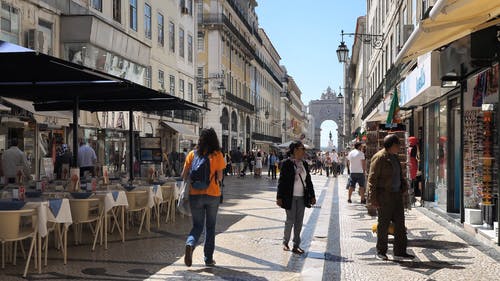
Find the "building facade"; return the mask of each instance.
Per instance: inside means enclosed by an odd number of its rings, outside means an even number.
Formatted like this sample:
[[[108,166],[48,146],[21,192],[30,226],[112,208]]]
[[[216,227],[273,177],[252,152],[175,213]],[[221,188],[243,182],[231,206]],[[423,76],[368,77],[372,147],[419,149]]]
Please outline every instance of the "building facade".
[[[500,179],[491,173],[498,170],[499,159],[498,120],[499,116],[498,57],[500,53],[500,43],[498,39],[500,4],[495,1],[445,1],[441,0],[425,1],[408,0],[398,1],[373,1],[367,1],[366,32],[373,35],[383,35],[378,44],[360,44],[364,51],[363,68],[356,61],[356,41],[353,48],[354,52],[350,67],[357,70],[348,73],[352,82],[365,79],[361,120],[365,130],[378,123],[382,125],[386,123],[387,114],[393,93],[397,93],[401,110],[396,118],[408,136],[416,136],[421,151],[419,168],[422,173],[422,195],[426,206],[432,207],[459,219],[474,233],[492,228],[500,216],[498,205]],[[360,112],[353,103],[353,112]],[[470,137],[479,134],[483,136],[479,138]],[[483,233],[487,238],[489,231]]]

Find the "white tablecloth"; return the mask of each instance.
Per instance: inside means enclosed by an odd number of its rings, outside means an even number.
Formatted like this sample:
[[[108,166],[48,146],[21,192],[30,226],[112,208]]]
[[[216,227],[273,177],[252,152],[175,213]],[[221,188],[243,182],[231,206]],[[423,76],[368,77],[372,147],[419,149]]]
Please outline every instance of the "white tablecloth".
[[[67,227],[73,223],[71,213],[71,211],[68,199],[62,199],[61,207],[56,217],[55,217],[49,207],[49,201],[41,201],[27,202],[23,209],[37,209],[38,213],[38,229],[41,236],[43,237],[47,236],[48,232],[47,227],[47,222],[64,223]]]
[[[105,213],[109,212],[112,208],[119,206],[124,206],[128,207],[128,202],[127,197],[125,191],[106,191],[102,192],[97,192],[98,196],[104,194],[104,203]],[[113,196],[113,192],[117,192],[118,194],[117,199],[116,197],[116,201]]]
[[[156,202],[161,202],[163,201],[163,197],[161,188],[158,184],[155,189],[155,186],[144,186],[138,187],[138,190],[147,190],[148,192],[148,207],[151,208],[155,205]]]

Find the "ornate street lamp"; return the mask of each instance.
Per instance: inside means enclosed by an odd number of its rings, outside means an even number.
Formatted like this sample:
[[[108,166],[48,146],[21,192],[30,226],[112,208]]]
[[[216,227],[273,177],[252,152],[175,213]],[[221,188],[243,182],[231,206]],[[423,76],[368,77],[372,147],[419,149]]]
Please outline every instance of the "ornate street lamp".
[[[341,104],[343,103],[343,98],[344,98],[340,91],[339,92],[338,96],[337,94],[338,103]]]
[[[383,40],[384,34],[380,35],[363,33],[345,33],[342,29],[341,34],[342,37],[341,42],[336,52],[337,52],[337,56],[340,63],[346,63],[349,57],[349,50],[346,45],[343,38],[345,34],[345,36],[353,36],[359,38],[363,43],[367,44],[371,44],[373,48],[377,49],[381,49],[382,47]]]

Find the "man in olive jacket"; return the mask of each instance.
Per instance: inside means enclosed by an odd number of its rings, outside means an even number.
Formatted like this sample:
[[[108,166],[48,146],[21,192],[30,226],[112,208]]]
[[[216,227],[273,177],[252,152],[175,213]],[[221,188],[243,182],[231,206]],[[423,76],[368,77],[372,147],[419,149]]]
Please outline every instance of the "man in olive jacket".
[[[369,204],[378,210],[377,243],[377,258],[383,260],[387,260],[388,238],[388,230],[391,220],[395,225],[394,241],[394,256],[404,258],[414,258],[414,256],[407,253],[407,240],[405,224],[403,196],[407,195],[408,187],[407,182],[404,177],[399,160],[397,155],[400,148],[400,143],[397,136],[392,134],[384,137],[384,148],[375,154],[371,159],[370,170],[368,178],[368,188],[369,192],[368,196]]]

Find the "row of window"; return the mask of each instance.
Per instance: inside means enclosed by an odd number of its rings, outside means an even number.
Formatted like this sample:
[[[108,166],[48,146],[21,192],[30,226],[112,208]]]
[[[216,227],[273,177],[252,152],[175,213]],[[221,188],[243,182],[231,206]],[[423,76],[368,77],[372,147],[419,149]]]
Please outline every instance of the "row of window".
[[[186,37],[184,29],[179,27],[178,33],[178,49],[180,58],[185,58],[186,46],[187,44],[187,56],[188,62],[193,63],[193,36],[188,34]],[[144,36],[148,39],[152,39],[152,24],[153,18],[151,5],[145,2],[144,7]],[[135,31],[138,31],[138,4],[137,0],[129,0],[129,20],[130,28]],[[159,45],[163,47],[165,44],[165,18],[162,13],[158,12],[156,17],[157,23],[157,41]],[[168,49],[172,52],[176,53],[176,29],[175,24],[171,21],[168,22]],[[122,19],[121,14],[121,4],[122,0],[113,0],[112,6],[113,10],[113,19],[116,21],[121,23]],[[188,1],[181,1],[181,8],[182,12],[192,15],[193,0]],[[98,11],[102,12],[102,0],[91,0],[91,7]]]
[[[173,75],[169,75],[169,89],[168,93],[172,95],[179,96],[183,99],[193,102],[193,92],[194,90],[193,83],[189,82],[187,84],[187,96],[185,90],[185,86],[186,84],[184,79],[179,79],[179,91],[177,95],[176,88],[176,77]],[[147,67],[145,75],[145,86],[152,88],[152,67]],[[159,69],[158,72],[158,81],[161,90],[166,91],[165,82],[165,74],[163,70]]]

